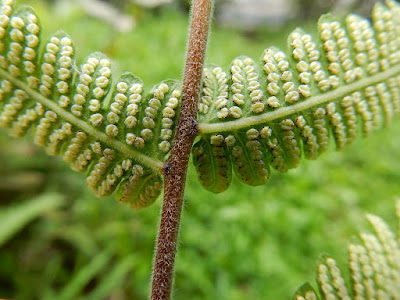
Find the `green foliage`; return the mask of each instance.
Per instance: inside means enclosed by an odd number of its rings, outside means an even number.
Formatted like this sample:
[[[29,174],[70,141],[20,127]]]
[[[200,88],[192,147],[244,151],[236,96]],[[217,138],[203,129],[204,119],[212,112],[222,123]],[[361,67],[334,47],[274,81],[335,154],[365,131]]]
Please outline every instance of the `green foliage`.
[[[323,259],[322,263],[318,264],[318,287],[320,291],[320,298],[317,293],[308,283],[302,286],[296,293],[295,300],[328,299],[396,299],[400,297],[400,250],[399,239],[397,239],[386,223],[379,217],[372,215],[367,215],[367,219],[374,228],[375,234],[365,233],[360,234],[363,245],[350,244],[348,248],[349,252],[349,266],[351,278],[351,283],[346,283],[335,260],[329,257]],[[400,225],[400,201],[398,200],[396,204],[397,219]]]
[[[156,229],[154,221],[158,215],[158,210],[144,211],[141,216],[133,216],[130,207],[121,205],[114,201],[101,201],[90,195],[83,183],[79,185],[80,178],[66,169],[47,169],[57,182],[65,184],[77,183],[73,191],[66,193],[63,209],[51,210],[41,214],[41,217],[13,235],[0,249],[0,294],[3,299],[102,299],[108,297],[122,295],[128,299],[145,299],[148,292],[147,286],[151,271],[152,250],[154,246],[154,237]],[[57,198],[53,197],[47,200],[57,202]],[[5,224],[5,229],[13,224],[9,223]],[[6,210],[2,204],[1,211]],[[19,201],[14,197],[14,202]],[[71,196],[77,199],[71,200]],[[21,218],[17,217],[14,222]]]
[[[62,300],[77,299],[105,299],[110,293],[112,291],[119,287],[121,283],[127,275],[133,268],[135,266],[134,255],[129,255],[116,264],[111,270],[107,270],[102,279],[103,283],[82,298],[78,298],[79,295],[85,294],[84,291],[85,287],[93,280],[106,270],[107,264],[111,264],[112,252],[108,249],[96,255],[87,265],[86,265],[81,268],[73,278],[62,290],[58,295],[48,295],[46,299],[58,299]]]
[[[374,211],[394,225],[392,201],[374,201],[374,199],[392,199],[393,195],[400,194],[399,180],[400,156],[398,149],[400,142],[396,134],[399,123],[397,119],[391,128],[353,145],[342,152],[323,156],[317,161],[306,161],[297,169],[284,175],[276,174],[268,185],[249,188],[234,179],[231,188],[224,193],[213,195],[200,186],[194,169],[190,170],[181,235],[180,252],[177,263],[176,290],[174,299],[219,299],[223,300],[268,299],[289,299],[301,282],[313,280],[315,261],[320,252],[328,252],[332,257],[339,258],[339,264],[344,266],[346,254],[345,245],[361,226],[365,228],[363,211]],[[107,296],[125,299],[147,299],[153,249],[160,202],[153,207],[133,213],[128,206],[120,205],[110,198],[98,199],[86,187],[79,173],[71,172],[65,164],[37,150],[20,163],[19,169],[29,169],[32,161],[37,160],[42,161],[44,172],[50,176],[48,187],[66,195],[68,201],[63,210],[58,213],[47,214],[18,234],[0,249],[0,295],[6,299],[54,299],[93,258],[112,245],[113,258],[97,276],[81,291],[78,298],[84,299],[96,289],[109,284],[107,277],[120,262],[130,257],[135,265],[123,280],[116,281]],[[30,145],[29,140],[3,138],[2,148],[7,144],[13,143],[13,149],[17,149],[16,144]],[[7,162],[18,161],[20,153],[6,157]],[[16,198],[14,193],[11,202],[28,201],[26,196]],[[0,210],[7,208],[2,201]]]
[[[107,263],[109,263],[111,259],[111,254],[107,249],[93,258],[91,262],[84,266],[73,278],[69,284],[65,287],[63,289],[56,298],[61,300],[65,300],[72,299],[76,298],[82,288],[84,288],[90,281],[96,275],[101,272],[102,272]]]
[[[190,170],[181,237],[180,252],[177,263],[176,289],[174,299],[241,299],[288,299],[303,280],[313,281],[314,275],[314,262],[319,253],[328,251],[334,257],[338,257],[340,266],[345,264],[345,241],[363,225],[362,211],[372,211],[385,217],[393,225],[391,201],[377,201],[376,199],[392,199],[394,195],[400,195],[399,179],[400,159],[399,120],[395,119],[392,127],[346,148],[340,153],[331,152],[314,162],[305,161],[296,169],[283,175],[275,174],[268,185],[248,188],[233,177],[233,184],[224,194],[212,195],[199,185],[194,169]],[[56,159],[31,146],[31,139],[11,139],[2,135],[0,151],[1,185],[5,174],[9,174],[12,168],[17,175],[32,169],[45,179],[34,192],[55,191],[66,196],[68,200],[66,209],[59,213],[47,214],[18,234],[0,249],[0,296],[9,299],[54,299],[90,261],[110,245],[114,245],[112,262],[82,290],[78,298],[84,299],[95,290],[110,285],[109,277],[120,263],[134,260],[135,268],[122,280],[117,278],[107,296],[111,298],[130,299],[147,299],[152,256],[159,205],[135,213],[108,198],[97,199],[87,190],[82,175],[71,171]],[[44,35],[63,27],[70,34],[78,46],[76,61],[82,62],[93,51],[100,50],[112,57],[113,65],[139,74],[146,82],[157,82],[169,76],[178,78],[181,71],[187,21],[185,16],[168,9],[157,15],[147,15],[132,33],[119,35],[98,20],[80,15],[65,16],[36,0],[31,0],[41,17]],[[211,37],[208,60],[226,65],[239,54],[245,53],[254,58],[268,44],[279,45],[286,33],[261,30],[253,35],[215,27]],[[27,200],[32,196],[9,187],[9,203]],[[5,188],[0,186],[1,211],[6,209]]]
[[[12,206],[0,212],[0,246],[6,243],[8,239],[9,239],[30,222],[48,211],[55,209],[63,204],[61,196],[56,194],[44,194],[27,202],[17,205]]]

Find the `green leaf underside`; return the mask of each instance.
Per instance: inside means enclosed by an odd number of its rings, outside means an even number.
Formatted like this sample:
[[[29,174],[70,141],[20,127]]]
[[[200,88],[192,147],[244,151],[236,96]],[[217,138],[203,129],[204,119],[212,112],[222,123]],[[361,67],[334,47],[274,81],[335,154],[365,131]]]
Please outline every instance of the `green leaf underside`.
[[[46,41],[41,50],[40,27],[39,21],[33,9],[24,5],[18,5],[11,0],[2,0],[0,7],[0,127],[7,128],[11,135],[18,137],[32,131],[35,143],[44,147],[49,154],[62,156],[64,160],[70,163],[72,168],[86,173],[88,185],[100,196],[112,194],[115,190],[118,200],[129,203],[136,208],[143,207],[155,201],[162,188],[161,169],[171,146],[175,130],[176,118],[179,112],[181,92],[179,81],[167,80],[154,87],[146,94],[141,79],[130,73],[124,73],[114,83],[110,62],[102,53],[91,54],[79,68],[75,64],[75,48],[71,39],[63,32],[57,32]]]
[[[298,166],[301,156],[314,160],[328,148],[329,142],[333,138],[339,150],[351,143],[360,133],[366,137],[374,130],[390,124],[391,117],[400,110],[400,34],[399,5],[393,1],[387,1],[387,6],[377,3],[372,14],[372,22],[355,15],[350,15],[342,22],[329,15],[321,16],[319,23],[319,35],[317,39],[297,28],[288,38],[289,55],[273,47],[265,50],[259,64],[244,56],[234,59],[228,73],[217,67],[205,67],[198,114],[200,139],[193,147],[193,160],[203,187],[214,192],[222,192],[229,187],[233,172],[242,181],[250,185],[260,185],[268,181],[272,168],[282,172]],[[161,169],[172,145],[180,104],[180,83],[170,80],[162,82],[145,94],[141,79],[127,72],[113,83],[109,60],[100,53],[93,53],[79,69],[74,62],[75,48],[70,38],[64,32],[57,32],[40,48],[40,24],[34,11],[30,7],[14,5],[12,0],[0,0],[0,127],[8,128],[11,135],[21,136],[32,130],[36,144],[44,146],[49,154],[60,155],[76,170],[86,172],[88,186],[101,196],[116,192],[116,198],[138,208],[152,203],[158,196],[162,187]]]
[[[208,67],[204,69],[202,92],[199,104],[199,127],[201,138],[193,147],[193,160],[203,186],[213,192],[221,192],[230,186],[232,167],[239,180],[251,185],[259,185],[269,181],[271,167],[281,172],[297,167],[302,155],[308,159],[315,159],[328,148],[329,141],[333,138],[339,150],[352,143],[359,134],[367,136],[374,130],[389,125],[393,116],[400,111],[400,11],[400,5],[394,1],[387,1],[385,5],[378,3],[372,13],[372,23],[358,15],[349,15],[342,21],[328,14],[321,17],[318,24],[318,37],[314,37],[300,29],[293,30],[288,39],[288,54],[274,47],[265,50],[259,63],[244,55],[235,59],[227,72],[218,67]]]
[[[329,257],[324,257],[318,265],[317,272],[317,285],[319,290],[319,294],[307,283],[300,287],[295,293],[294,300],[338,299],[348,300],[353,299],[399,299],[400,295],[400,250],[399,237],[396,239],[395,235],[384,221],[379,217],[372,215],[367,215],[368,220],[374,229],[374,233],[360,233],[362,244],[351,244],[348,246],[349,258],[349,268],[351,280],[348,281],[343,277],[342,273],[335,260]],[[400,201],[397,199],[396,208],[397,217],[400,222]]]

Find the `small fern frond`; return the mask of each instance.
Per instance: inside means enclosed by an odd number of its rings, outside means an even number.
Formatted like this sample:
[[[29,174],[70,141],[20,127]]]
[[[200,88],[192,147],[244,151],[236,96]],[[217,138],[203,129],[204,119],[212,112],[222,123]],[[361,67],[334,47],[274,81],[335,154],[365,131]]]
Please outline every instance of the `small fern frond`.
[[[240,180],[250,185],[259,185],[269,181],[271,167],[281,172],[297,167],[302,155],[308,159],[315,159],[327,149],[332,136],[339,150],[349,144],[360,134],[367,136],[374,130],[390,124],[393,115],[400,111],[400,6],[397,2],[390,0],[385,5],[377,3],[372,14],[372,23],[358,15],[349,15],[343,22],[329,14],[321,17],[318,24],[319,36],[314,37],[300,29],[293,30],[288,39],[288,54],[274,47],[265,50],[259,62],[244,56],[235,59],[227,72],[218,67],[205,68],[201,99],[199,103],[199,126],[201,138],[193,148],[194,162],[202,184],[207,189],[214,192],[224,191],[230,185],[232,168]]]
[[[79,68],[75,65],[75,47],[70,37],[63,32],[57,32],[45,42],[44,49],[40,48],[41,41],[39,20],[32,8],[22,5],[17,5],[11,0],[2,0],[0,7],[0,127],[7,128],[11,135],[19,137],[25,135],[30,129],[33,133],[35,143],[44,147],[49,154],[62,156],[65,161],[69,162],[74,170],[86,172],[88,185],[100,196],[109,195],[116,189],[117,198],[124,202],[128,202],[134,207],[141,207],[152,203],[158,196],[162,188],[161,170],[166,156],[170,149],[175,130],[176,118],[181,96],[180,85],[177,81],[168,80],[156,85],[150,92],[145,93],[142,81],[131,73],[126,73],[114,80],[109,61],[102,53],[95,53],[89,56]]]
[[[302,286],[296,293],[294,299],[298,300],[313,299],[400,299],[400,244],[387,224],[379,217],[372,215],[367,215],[368,220],[374,229],[375,233],[361,233],[360,235],[363,245],[350,244],[348,248],[349,254],[349,264],[351,279],[351,284],[347,284],[341,273],[341,272],[334,259],[330,258],[326,258],[318,267],[318,276],[317,280],[321,298],[308,283]],[[398,200],[395,207],[400,208],[400,200]],[[400,223],[400,214],[397,210],[397,218]],[[306,295],[313,295],[314,298],[307,298]]]

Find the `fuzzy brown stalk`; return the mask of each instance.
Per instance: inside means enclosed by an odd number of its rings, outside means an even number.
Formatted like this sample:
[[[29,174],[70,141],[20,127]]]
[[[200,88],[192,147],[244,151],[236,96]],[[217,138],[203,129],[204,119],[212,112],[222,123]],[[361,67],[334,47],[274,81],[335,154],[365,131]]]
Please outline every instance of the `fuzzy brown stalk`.
[[[192,15],[190,31],[182,90],[182,103],[174,142],[170,157],[166,162],[164,168],[164,197],[153,269],[151,300],[169,300],[171,296],[174,274],[174,266],[177,249],[180,222],[183,203],[184,190],[190,153],[192,145],[197,134],[197,104],[199,98],[202,74],[212,9],[212,0],[193,0]]]

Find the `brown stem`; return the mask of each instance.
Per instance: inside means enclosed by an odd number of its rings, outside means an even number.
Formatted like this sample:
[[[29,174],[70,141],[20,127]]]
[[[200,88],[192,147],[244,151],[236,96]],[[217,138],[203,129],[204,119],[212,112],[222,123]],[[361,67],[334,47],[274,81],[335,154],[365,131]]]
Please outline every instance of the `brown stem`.
[[[164,197],[153,270],[151,300],[169,300],[171,295],[173,282],[175,257],[177,249],[179,229],[183,200],[184,190],[191,147],[197,134],[197,104],[199,97],[201,80],[212,8],[212,0],[194,0],[192,8],[192,16],[190,32],[182,91],[182,103],[174,142],[170,157],[166,162],[164,168]]]

